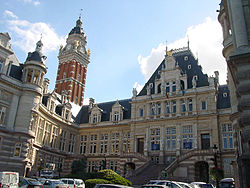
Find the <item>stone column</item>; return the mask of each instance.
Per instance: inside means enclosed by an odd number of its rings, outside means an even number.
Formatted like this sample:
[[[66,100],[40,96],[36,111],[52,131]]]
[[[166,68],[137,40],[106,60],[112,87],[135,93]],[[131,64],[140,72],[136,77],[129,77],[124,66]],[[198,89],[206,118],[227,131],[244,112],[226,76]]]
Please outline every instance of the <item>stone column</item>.
[[[247,32],[245,22],[246,24],[243,12],[242,1],[240,0],[228,0],[229,14],[230,16],[231,14],[231,27],[235,36],[236,48],[240,48],[244,46],[247,46],[248,44]]]
[[[144,155],[147,156],[148,156],[149,145],[151,144],[149,144],[150,140],[150,130],[151,129],[147,128],[146,129],[145,143],[144,146]]]
[[[194,144],[193,147],[195,149],[199,148],[198,147],[197,136],[198,132],[197,134],[197,124],[196,122],[193,126],[193,139],[194,137],[193,144]]]
[[[176,155],[179,156],[180,155],[181,145],[181,133],[182,129],[181,131],[181,126],[177,124],[176,125]]]
[[[180,100],[178,98],[176,101],[176,114],[179,115],[180,115],[180,108],[181,104],[180,106]]]

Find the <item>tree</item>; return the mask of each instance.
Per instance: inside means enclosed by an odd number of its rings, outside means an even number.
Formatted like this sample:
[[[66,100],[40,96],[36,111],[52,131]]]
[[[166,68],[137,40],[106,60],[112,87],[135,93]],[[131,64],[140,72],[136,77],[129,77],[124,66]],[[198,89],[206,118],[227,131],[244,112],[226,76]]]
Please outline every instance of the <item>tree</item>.
[[[80,175],[85,173],[86,165],[86,160],[85,158],[81,158],[83,159],[73,161],[72,165],[71,166],[71,174],[76,175]]]

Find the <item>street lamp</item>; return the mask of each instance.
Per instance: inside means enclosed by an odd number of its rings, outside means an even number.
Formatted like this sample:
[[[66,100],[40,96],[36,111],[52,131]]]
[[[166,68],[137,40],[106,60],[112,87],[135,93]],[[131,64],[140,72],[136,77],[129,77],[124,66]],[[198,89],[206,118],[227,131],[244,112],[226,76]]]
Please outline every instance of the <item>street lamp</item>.
[[[212,150],[213,148],[214,158],[212,159],[214,162],[215,170],[218,170],[218,160],[217,162],[218,156],[218,148],[215,143],[213,147]],[[216,181],[216,187],[218,187],[219,181],[218,182],[218,177],[217,176],[215,177]]]

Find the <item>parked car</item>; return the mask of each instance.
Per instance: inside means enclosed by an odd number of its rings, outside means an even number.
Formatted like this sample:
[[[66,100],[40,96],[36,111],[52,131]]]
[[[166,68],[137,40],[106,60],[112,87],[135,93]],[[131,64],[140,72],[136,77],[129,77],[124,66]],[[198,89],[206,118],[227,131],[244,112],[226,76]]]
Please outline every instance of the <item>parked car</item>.
[[[128,186],[123,185],[109,184],[96,184],[94,188],[133,188]]]
[[[149,184],[156,185],[165,185],[172,188],[182,188],[178,183],[174,181],[162,180],[151,180],[150,179]]]
[[[42,183],[35,179],[29,178],[20,177],[19,182],[19,188],[43,188],[43,187]]]
[[[235,186],[234,179],[232,178],[226,178],[222,179],[219,183],[219,186],[217,187],[222,188],[234,188]]]
[[[212,184],[203,182],[192,182],[191,185],[193,185],[194,188],[214,188],[214,186]]]
[[[0,188],[6,188],[4,187],[11,188],[18,188],[19,177],[19,173],[17,172],[0,172]]]
[[[85,184],[84,184],[83,180],[79,179],[73,179],[63,178],[59,180],[61,180],[61,181],[68,185],[68,188],[85,188]]]
[[[164,185],[150,184],[145,184],[147,185],[142,185],[141,188],[169,188],[169,186]]]
[[[59,180],[55,180],[49,179],[50,180],[46,180],[43,185],[43,188],[68,188],[68,185],[63,182]]]
[[[183,188],[193,188],[193,186],[191,184],[183,182],[176,182]]]

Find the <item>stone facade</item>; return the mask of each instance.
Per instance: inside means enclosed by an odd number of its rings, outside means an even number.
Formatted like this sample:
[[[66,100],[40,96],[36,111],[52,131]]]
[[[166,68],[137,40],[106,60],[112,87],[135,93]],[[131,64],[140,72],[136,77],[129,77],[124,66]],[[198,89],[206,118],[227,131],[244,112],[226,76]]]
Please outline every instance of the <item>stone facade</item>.
[[[221,24],[223,31],[223,54],[227,62],[228,68],[228,77],[231,96],[232,112],[231,118],[234,130],[235,130],[235,146],[237,149],[237,160],[235,164],[236,177],[235,178],[238,187],[250,187],[250,184],[248,179],[250,163],[250,104],[250,97],[249,99],[250,91],[250,73],[249,75],[250,67],[250,19],[249,10],[250,6],[250,2],[246,0],[240,0],[236,1],[232,0],[223,0],[220,5],[220,9],[218,19]]]
[[[36,50],[29,54],[23,65],[19,63],[10,46],[10,36],[6,33],[0,34],[0,150],[0,169],[18,171],[23,175],[35,175],[42,169],[51,164],[55,165],[55,170],[63,175],[69,173],[72,161],[83,157],[87,158],[87,171],[91,172],[105,168],[111,169],[125,177],[137,174],[142,171],[146,171],[150,165],[161,165],[167,174],[169,179],[176,179],[186,181],[211,181],[208,170],[216,165],[211,159],[214,155],[212,147],[217,145],[218,166],[224,170],[226,177],[233,177],[233,172],[230,164],[235,158],[235,153],[232,123],[230,119],[231,112],[230,97],[227,85],[218,85],[218,71],[213,78],[203,73],[200,65],[188,47],[170,51],[166,50],[166,56],[139,93],[133,88],[133,96],[129,99],[97,103],[91,98],[88,105],[77,106],[73,103],[82,104],[82,100],[75,100],[76,95],[82,99],[87,67],[89,60],[89,53],[86,53],[86,39],[78,19],[76,28],[71,29],[66,46],[61,48],[59,52],[59,65],[55,91],[50,92],[48,88],[49,80],[44,77],[46,73],[45,62],[46,58],[42,53],[42,42],[38,41]],[[72,95],[75,82],[80,93]],[[66,65],[68,71],[63,78]],[[80,81],[74,76],[80,74]],[[162,176],[160,170],[157,178]],[[76,108],[80,109],[75,115]]]

